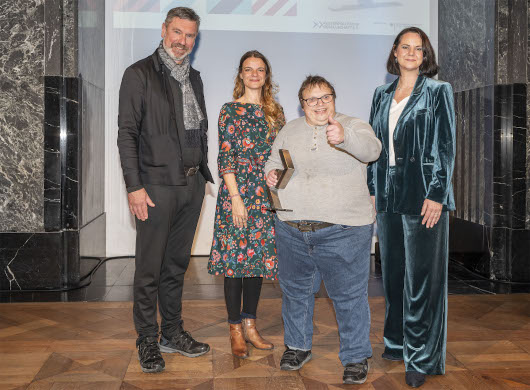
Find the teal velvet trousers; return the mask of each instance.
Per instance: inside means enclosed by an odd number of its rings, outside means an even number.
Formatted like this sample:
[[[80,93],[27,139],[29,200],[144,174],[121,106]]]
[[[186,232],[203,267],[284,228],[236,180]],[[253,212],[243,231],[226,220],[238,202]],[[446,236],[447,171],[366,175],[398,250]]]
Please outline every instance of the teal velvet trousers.
[[[385,353],[404,359],[406,371],[415,371],[425,374],[445,374],[447,312],[447,276],[448,254],[448,212],[443,212],[438,222],[433,228],[427,229],[421,222],[423,217],[414,215],[405,215],[388,212],[377,212],[377,225],[381,257],[382,273],[386,304],[384,331]]]

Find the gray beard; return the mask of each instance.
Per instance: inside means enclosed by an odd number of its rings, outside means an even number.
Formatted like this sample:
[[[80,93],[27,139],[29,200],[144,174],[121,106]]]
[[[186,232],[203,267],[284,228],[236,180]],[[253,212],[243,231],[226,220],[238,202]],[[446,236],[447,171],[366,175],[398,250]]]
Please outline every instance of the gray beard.
[[[179,61],[181,61],[189,55],[189,53],[187,53],[180,57],[176,57],[173,53],[170,46],[169,49],[163,42],[163,47],[166,52],[170,57],[172,59],[176,62]]]

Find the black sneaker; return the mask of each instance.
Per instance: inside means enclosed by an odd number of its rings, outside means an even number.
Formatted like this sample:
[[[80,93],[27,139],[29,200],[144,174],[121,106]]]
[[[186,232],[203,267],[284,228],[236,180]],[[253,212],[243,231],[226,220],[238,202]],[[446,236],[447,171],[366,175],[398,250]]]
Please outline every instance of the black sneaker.
[[[138,345],[138,357],[142,371],[146,373],[154,373],[164,371],[165,367],[165,363],[161,355],[158,343],[158,338],[150,336],[142,339]]]
[[[159,346],[161,351],[167,353],[179,353],[187,357],[197,357],[202,355],[208,352],[210,348],[208,344],[199,342],[194,339],[193,338],[190,333],[186,331],[183,331],[167,339],[162,335],[161,337]]]
[[[357,363],[349,363],[345,366],[343,378],[343,384],[361,384],[365,382],[367,378],[369,367],[367,359],[365,359],[361,362]]]
[[[280,365],[281,370],[298,370],[306,363],[312,358],[311,350],[306,351],[298,350],[294,350],[287,347],[281,358]]]

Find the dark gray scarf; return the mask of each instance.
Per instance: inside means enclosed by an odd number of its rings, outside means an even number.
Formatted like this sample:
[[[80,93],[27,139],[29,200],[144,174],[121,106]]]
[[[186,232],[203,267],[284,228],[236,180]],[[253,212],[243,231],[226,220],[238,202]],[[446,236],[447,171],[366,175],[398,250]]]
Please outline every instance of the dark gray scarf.
[[[200,125],[202,120],[205,119],[193,90],[189,77],[190,67],[189,56],[184,57],[182,64],[177,64],[166,51],[163,46],[163,41],[161,41],[158,50],[159,55],[166,66],[170,71],[170,75],[179,82],[182,91],[183,99],[183,109],[184,123],[186,131],[186,143],[188,147],[200,147]]]

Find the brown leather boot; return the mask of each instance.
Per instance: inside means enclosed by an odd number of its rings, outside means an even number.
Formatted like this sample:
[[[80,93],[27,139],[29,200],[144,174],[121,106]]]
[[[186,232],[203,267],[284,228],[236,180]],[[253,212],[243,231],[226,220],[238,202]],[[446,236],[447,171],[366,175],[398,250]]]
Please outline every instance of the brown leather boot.
[[[263,350],[270,350],[274,348],[274,345],[261,337],[261,336],[256,328],[256,319],[246,318],[243,321],[243,328],[244,336],[246,341],[251,343],[255,348]]]
[[[242,327],[241,323],[237,324],[230,324],[230,337],[232,354],[237,357],[243,359],[248,358],[248,350],[243,333]]]

